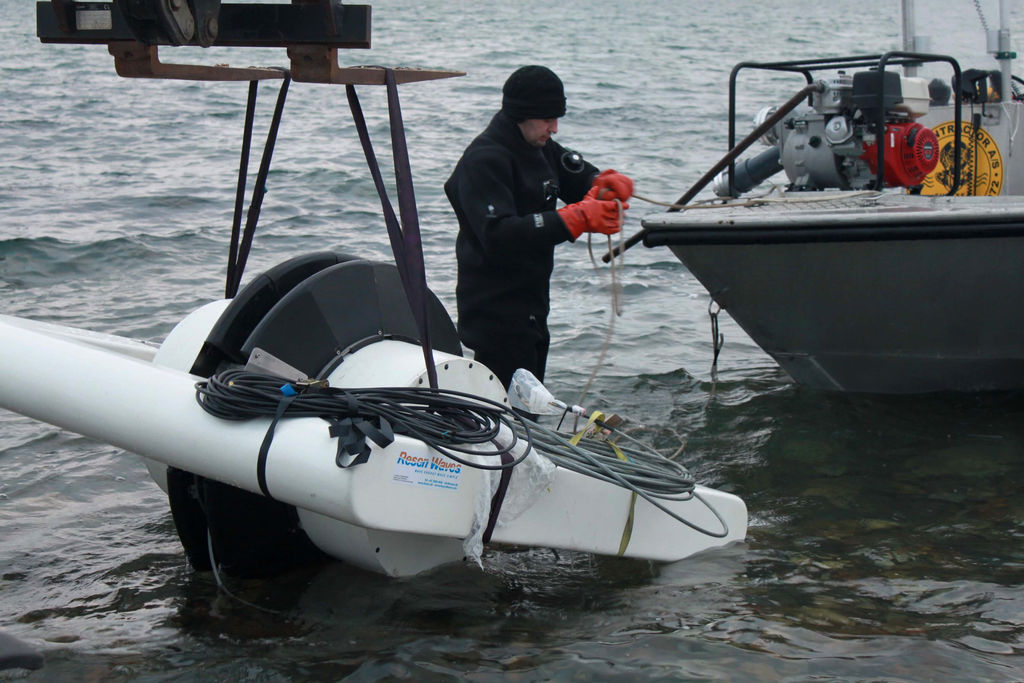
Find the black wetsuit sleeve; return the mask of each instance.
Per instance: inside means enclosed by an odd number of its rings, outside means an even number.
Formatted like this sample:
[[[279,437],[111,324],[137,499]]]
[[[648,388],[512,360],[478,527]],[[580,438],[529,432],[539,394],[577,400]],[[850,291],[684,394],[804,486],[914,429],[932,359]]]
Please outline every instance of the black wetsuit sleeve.
[[[554,245],[567,240],[571,237],[555,210],[548,210],[520,215],[514,194],[515,173],[511,163],[507,158],[494,154],[480,153],[468,155],[463,161],[463,167],[455,179],[455,194],[458,198],[463,219],[485,251],[491,253],[527,253],[536,251],[537,247]]]
[[[559,198],[567,204],[575,203],[582,200],[591,187],[594,179],[599,174],[599,168],[582,159],[582,165],[577,169],[563,163],[564,156],[570,153],[563,147],[551,139],[548,143],[551,148],[551,166],[557,170],[559,178]]]

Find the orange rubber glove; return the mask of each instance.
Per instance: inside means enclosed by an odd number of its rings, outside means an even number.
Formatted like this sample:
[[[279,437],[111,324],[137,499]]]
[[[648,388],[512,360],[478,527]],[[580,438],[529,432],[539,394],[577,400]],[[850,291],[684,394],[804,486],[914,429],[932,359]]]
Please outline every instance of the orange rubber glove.
[[[602,199],[618,199],[624,202],[632,197],[634,189],[633,181],[628,177],[612,169],[608,169],[600,173],[595,179],[593,183],[593,187],[597,188],[598,192],[597,196]]]
[[[619,203],[609,200],[600,200],[596,198],[597,188],[592,188],[585,198],[579,202],[558,209],[558,215],[563,221],[574,240],[578,238],[585,232],[599,233],[609,235],[618,233],[620,229],[620,214]]]

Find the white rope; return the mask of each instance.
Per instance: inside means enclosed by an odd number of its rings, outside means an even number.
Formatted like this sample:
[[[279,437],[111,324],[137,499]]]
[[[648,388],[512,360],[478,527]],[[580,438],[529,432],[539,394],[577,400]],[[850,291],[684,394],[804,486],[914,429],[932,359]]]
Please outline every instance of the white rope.
[[[624,211],[620,200],[615,199],[619,214],[618,220],[619,226],[619,264],[617,272],[614,257],[609,261],[609,270],[611,281],[611,313],[604,341],[593,368],[583,387],[580,398],[575,402],[579,405],[584,405],[584,401],[592,383],[603,364],[609,348],[614,331],[616,317],[622,315],[619,274],[624,263],[624,251],[622,247],[622,228],[624,224]],[[587,249],[595,271],[599,269],[592,247],[592,233],[588,233]],[[609,253],[614,253],[611,235],[607,235]]]
[[[283,614],[283,612],[260,606],[239,597],[229,590],[222,580],[219,570],[219,566],[216,560],[213,547],[212,536],[208,528],[207,530],[207,547],[212,570],[218,590],[222,592],[232,599],[248,607],[256,609],[270,614],[279,615]]]

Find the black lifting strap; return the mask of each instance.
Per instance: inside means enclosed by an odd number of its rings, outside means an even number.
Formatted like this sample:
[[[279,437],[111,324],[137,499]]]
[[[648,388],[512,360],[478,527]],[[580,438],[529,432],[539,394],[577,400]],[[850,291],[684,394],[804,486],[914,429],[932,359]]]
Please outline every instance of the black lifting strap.
[[[396,264],[420,336],[430,388],[438,389],[436,370],[434,364],[428,324],[428,293],[425,275],[425,267],[411,172],[394,71],[389,68],[384,71],[387,88],[391,137],[399,208],[402,220],[400,225],[388,196],[370,139],[364,116],[354,86],[346,85],[347,98],[368,166],[380,199],[390,241]]]
[[[226,277],[225,298],[233,298],[238,291],[258,221],[266,188],[266,182],[291,77],[287,69],[281,69],[283,78],[272,120],[269,128],[264,150],[249,206],[244,234],[239,236],[254,118],[258,81],[254,80],[250,82],[238,178]]]

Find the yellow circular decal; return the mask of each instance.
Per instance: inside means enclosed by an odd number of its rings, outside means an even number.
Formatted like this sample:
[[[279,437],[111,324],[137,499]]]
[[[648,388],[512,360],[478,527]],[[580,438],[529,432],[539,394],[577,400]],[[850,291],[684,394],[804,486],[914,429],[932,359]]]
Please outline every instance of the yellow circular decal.
[[[999,148],[992,136],[983,128],[975,128],[970,122],[961,122],[961,183],[955,195],[994,196],[1001,193],[1004,180],[1003,161]],[[944,195],[948,193],[953,181],[955,121],[949,121],[932,128],[939,141],[939,160],[937,166],[924,180],[922,194],[931,195]]]

